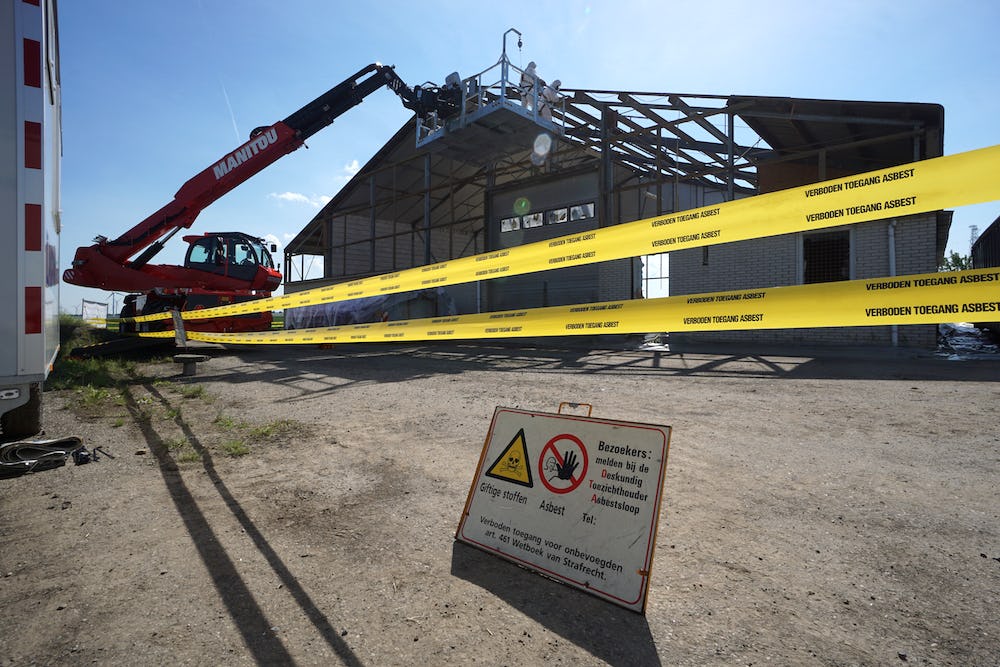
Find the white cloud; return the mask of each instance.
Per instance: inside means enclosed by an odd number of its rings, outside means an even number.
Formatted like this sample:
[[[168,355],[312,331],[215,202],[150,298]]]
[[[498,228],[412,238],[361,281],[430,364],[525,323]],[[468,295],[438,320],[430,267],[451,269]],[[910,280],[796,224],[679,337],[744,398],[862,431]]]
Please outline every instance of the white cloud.
[[[356,159],[343,166],[340,173],[334,177],[334,181],[337,187],[341,187],[351,180],[360,170],[361,166]]]
[[[297,192],[283,192],[281,193],[273,192],[268,195],[269,198],[298,205],[304,205],[317,210],[326,205],[333,198],[328,195],[308,195]],[[358,160],[355,159],[343,166],[340,172],[335,178],[335,189],[338,189],[348,182],[352,177],[360,171],[361,167]]]
[[[331,197],[324,195],[316,195],[308,196],[302,193],[288,192],[282,193],[271,193],[267,196],[271,198],[297,204],[304,204],[313,208],[318,209],[330,201]]]
[[[266,243],[276,245],[278,248],[277,252],[280,252],[283,245],[283,243],[276,235],[272,234],[268,234],[264,236]]]

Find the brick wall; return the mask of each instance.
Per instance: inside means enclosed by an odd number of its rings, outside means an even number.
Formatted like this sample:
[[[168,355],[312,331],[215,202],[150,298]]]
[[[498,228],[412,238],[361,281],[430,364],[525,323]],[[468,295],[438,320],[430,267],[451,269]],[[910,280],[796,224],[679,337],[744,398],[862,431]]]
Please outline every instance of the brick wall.
[[[605,262],[598,264],[598,301],[610,301],[627,300],[633,298],[633,290],[639,288],[639,282],[633,278],[633,259],[623,259]]]
[[[707,258],[701,248],[670,253],[671,295],[693,294],[718,291],[801,284],[801,233],[708,247]],[[671,345],[678,349],[688,346],[703,346],[715,343],[747,343],[764,345],[817,346],[845,346],[849,345],[892,346],[892,326],[876,327],[846,327],[691,333],[675,333],[671,335]],[[895,219],[896,275],[902,275],[936,271],[936,212]],[[883,220],[846,227],[852,234],[851,272],[854,279],[889,276],[888,232],[890,220]],[[933,350],[937,342],[937,325],[897,326],[898,346]]]

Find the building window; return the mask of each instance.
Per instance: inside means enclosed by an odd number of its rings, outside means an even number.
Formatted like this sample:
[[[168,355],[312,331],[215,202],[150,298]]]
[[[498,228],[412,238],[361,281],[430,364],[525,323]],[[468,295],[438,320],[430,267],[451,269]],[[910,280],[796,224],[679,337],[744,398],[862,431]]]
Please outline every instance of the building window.
[[[595,203],[585,203],[587,204],[577,205],[570,208],[570,220],[573,221],[593,218],[595,213]]]
[[[550,225],[563,223],[568,220],[568,210],[564,208],[548,210],[546,213],[546,224]]]
[[[543,225],[543,216],[541,212],[529,214],[522,217],[522,224],[525,229],[539,227]]]
[[[657,298],[669,296],[669,253],[664,253],[648,255],[642,257],[642,296],[646,298]]]
[[[806,234],[802,235],[802,256],[803,264],[802,275],[804,284],[831,282],[851,279],[851,239],[849,230],[834,231]]]

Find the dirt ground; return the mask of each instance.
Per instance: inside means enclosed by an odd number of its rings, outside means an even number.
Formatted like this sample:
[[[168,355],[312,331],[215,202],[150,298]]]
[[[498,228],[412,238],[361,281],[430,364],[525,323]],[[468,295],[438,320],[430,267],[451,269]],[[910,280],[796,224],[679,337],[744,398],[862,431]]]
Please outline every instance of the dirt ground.
[[[172,363],[141,364],[122,395],[88,396],[73,391],[47,392],[45,424],[49,437],[77,436],[108,454],[97,461],[0,481],[0,664],[601,665],[1000,665],[1000,436],[995,409],[1000,399],[1000,359],[879,358],[871,353],[822,357],[686,354],[634,349],[524,349],[478,345],[418,345],[385,347],[201,349],[212,357],[188,378]],[[453,540],[495,406],[555,412],[561,400],[591,403],[595,416],[673,426],[647,614],[629,612]]]

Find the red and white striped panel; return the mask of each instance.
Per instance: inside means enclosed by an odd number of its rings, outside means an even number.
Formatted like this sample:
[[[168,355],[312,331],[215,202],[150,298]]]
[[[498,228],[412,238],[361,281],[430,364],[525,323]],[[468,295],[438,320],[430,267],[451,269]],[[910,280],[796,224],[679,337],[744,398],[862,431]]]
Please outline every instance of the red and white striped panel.
[[[43,164],[44,146],[43,131],[45,95],[43,89],[44,73],[43,69],[45,29],[42,0],[19,0],[15,21],[21,36],[21,47],[18,52],[19,91],[18,124],[24,129],[18,159],[22,161],[21,188],[23,209],[19,215],[22,228],[19,237],[25,255],[21,270],[24,293],[23,310],[24,338],[19,356],[22,365],[31,366],[31,362],[44,356],[43,321],[45,314],[45,270],[43,216],[44,186]]]

